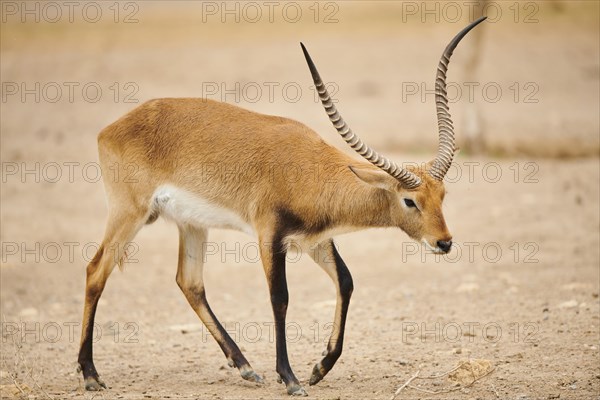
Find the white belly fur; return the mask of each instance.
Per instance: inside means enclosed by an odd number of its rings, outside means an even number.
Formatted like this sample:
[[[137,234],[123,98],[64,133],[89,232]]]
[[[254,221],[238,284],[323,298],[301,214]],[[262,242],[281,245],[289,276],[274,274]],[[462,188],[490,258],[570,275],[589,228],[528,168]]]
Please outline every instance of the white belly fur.
[[[173,221],[178,224],[186,224],[203,228],[218,228],[238,230],[256,237],[256,235],[252,227],[233,211],[219,205],[214,204],[203,198],[187,191],[170,185],[163,185],[156,190],[153,196],[152,205],[162,216]]]

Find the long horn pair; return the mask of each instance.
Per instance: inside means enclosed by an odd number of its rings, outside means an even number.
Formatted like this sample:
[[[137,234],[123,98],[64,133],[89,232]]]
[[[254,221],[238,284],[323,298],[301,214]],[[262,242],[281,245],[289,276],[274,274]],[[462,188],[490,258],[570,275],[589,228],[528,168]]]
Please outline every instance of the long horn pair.
[[[302,49],[312,75],[313,80],[320,99],[330,120],[345,141],[359,154],[367,160],[400,181],[406,188],[414,188],[420,185],[421,179],[414,174],[400,167],[368,146],[350,129],[337,110],[305,46],[301,43]]]
[[[370,162],[395,178],[405,187],[409,189],[418,187],[421,183],[421,179],[409,171],[400,167],[368,146],[350,129],[337,110],[305,46],[301,43],[302,49],[310,70],[317,92],[330,120],[345,141],[359,154]],[[440,60],[436,76],[436,103],[439,132],[439,141],[438,154],[429,171],[430,175],[436,179],[442,180],[451,165],[455,149],[453,128],[448,106],[446,90],[446,75],[448,63],[453,51],[462,38],[475,26],[486,18],[482,17],[469,25],[458,34],[446,48]]]

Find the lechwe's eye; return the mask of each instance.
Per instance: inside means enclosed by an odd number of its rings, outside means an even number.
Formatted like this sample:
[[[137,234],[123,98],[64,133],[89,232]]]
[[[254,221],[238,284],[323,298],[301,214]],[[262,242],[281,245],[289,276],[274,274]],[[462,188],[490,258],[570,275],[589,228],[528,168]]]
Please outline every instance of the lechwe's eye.
[[[415,203],[412,199],[406,198],[403,199],[406,206],[410,208],[416,208],[416,204]]]

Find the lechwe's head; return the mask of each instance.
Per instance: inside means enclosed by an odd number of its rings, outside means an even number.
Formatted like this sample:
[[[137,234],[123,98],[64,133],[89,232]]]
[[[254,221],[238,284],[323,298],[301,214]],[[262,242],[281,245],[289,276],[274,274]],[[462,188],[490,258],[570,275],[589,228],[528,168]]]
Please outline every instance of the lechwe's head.
[[[451,55],[462,38],[473,28],[486,18],[482,17],[472,23],[456,35],[444,50],[438,65],[435,85],[439,140],[437,156],[423,167],[411,167],[403,168],[378,153],[368,146],[350,129],[336,109],[314,64],[304,45],[301,45],[322,103],[331,121],[344,140],[359,154],[378,168],[350,167],[359,179],[371,185],[387,190],[393,200],[390,211],[392,221],[412,238],[422,243],[435,252],[446,253],[450,251],[452,243],[452,237],[448,230],[442,211],[442,205],[445,193],[443,179],[451,164],[456,150],[453,126],[449,110],[446,89],[446,74]]]

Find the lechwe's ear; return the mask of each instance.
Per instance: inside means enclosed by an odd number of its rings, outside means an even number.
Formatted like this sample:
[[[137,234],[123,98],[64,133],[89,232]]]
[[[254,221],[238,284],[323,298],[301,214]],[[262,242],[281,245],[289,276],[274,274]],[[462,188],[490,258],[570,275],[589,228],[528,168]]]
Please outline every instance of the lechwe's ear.
[[[366,183],[370,185],[390,191],[396,191],[399,187],[399,181],[384,171],[366,167],[349,166],[349,169],[361,180]]]

